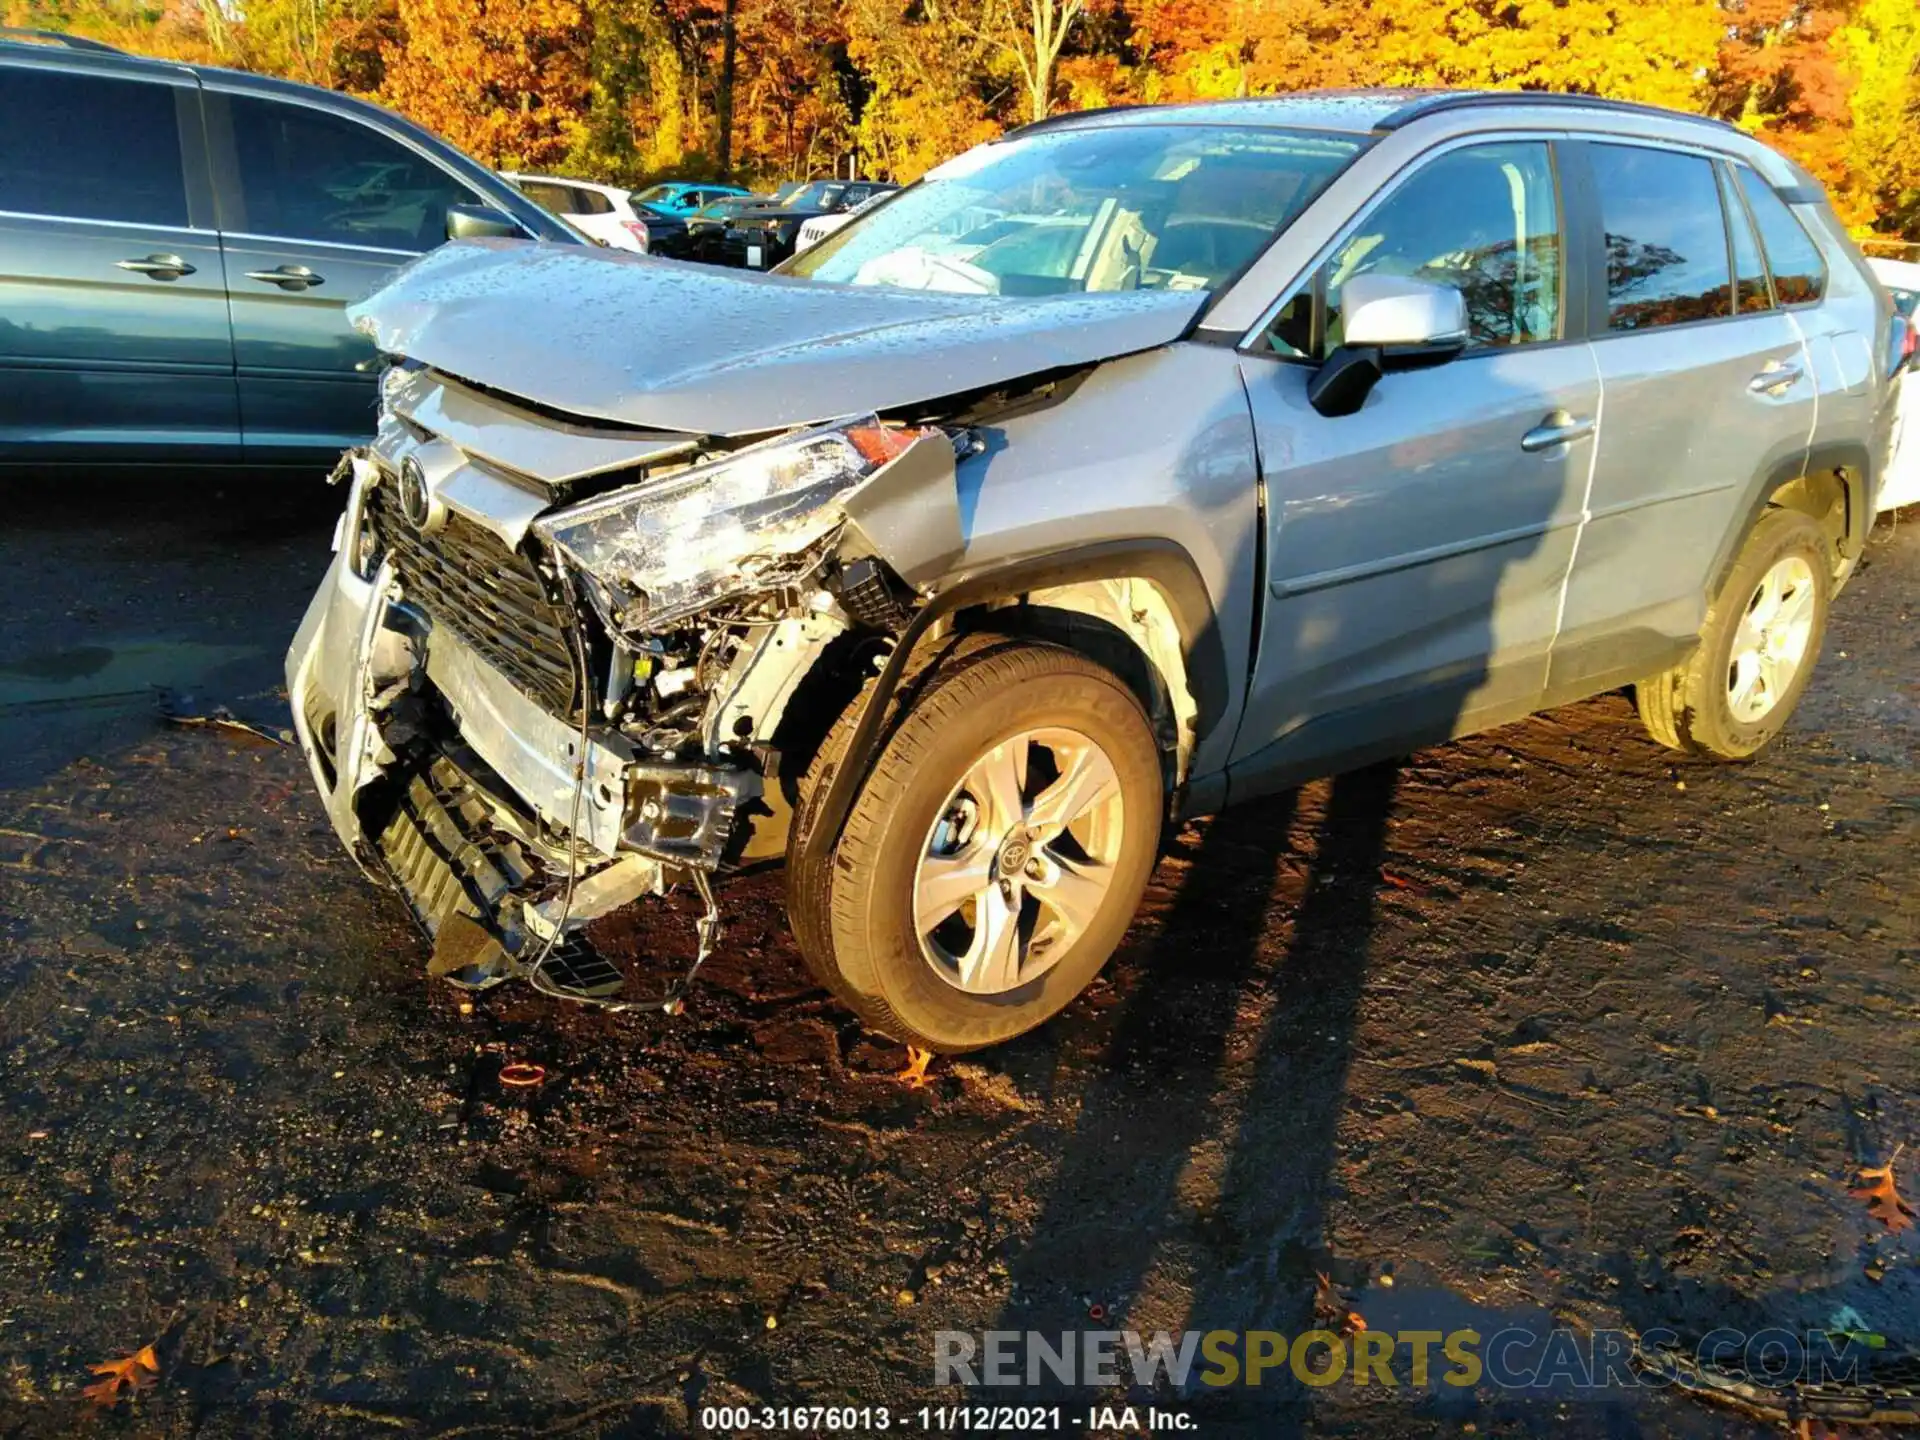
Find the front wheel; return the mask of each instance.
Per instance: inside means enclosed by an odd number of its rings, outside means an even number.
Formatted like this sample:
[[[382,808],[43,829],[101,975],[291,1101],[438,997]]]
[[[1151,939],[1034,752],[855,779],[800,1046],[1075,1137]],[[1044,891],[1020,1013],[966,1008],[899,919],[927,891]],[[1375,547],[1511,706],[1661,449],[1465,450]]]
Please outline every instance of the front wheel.
[[[1652,737],[1673,749],[1723,760],[1742,760],[1756,753],[1782,729],[1808,684],[1824,634],[1833,584],[1828,545],[1817,523],[1801,512],[1775,508],[1762,515],[1708,613],[1699,646],[1687,662],[1636,686],[1636,706]]]
[[[1166,795],[1157,747],[1142,705],[1116,676],[1073,652],[1046,645],[1000,646],[935,678],[897,725],[854,804],[830,867],[827,944],[818,958],[833,970],[834,988],[876,1030],[937,1053],[955,1053],[1001,1042],[1045,1022],[1081,992],[1104,965],[1129,925],[1156,858]]]

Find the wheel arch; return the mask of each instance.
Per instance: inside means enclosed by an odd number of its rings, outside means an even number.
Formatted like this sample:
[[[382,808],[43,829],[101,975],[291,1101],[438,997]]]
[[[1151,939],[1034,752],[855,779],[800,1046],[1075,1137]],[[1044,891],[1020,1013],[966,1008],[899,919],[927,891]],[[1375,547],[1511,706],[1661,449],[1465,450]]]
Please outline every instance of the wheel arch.
[[[1873,520],[1870,476],[1874,473],[1868,448],[1864,443],[1848,441],[1815,446],[1803,460],[1792,460],[1757,478],[1749,489],[1739,525],[1730,528],[1715,559],[1708,595],[1719,593],[1749,536],[1768,508],[1794,508],[1819,523],[1834,549],[1836,583],[1843,580],[1864,549]]]
[[[836,765],[802,842],[813,861],[830,851],[882,744],[895,695],[915,658],[956,628],[1033,634],[1109,663],[1100,651],[1125,644],[1146,668],[1121,675],[1153,715],[1153,686],[1165,687],[1164,704],[1176,723],[1175,763],[1224,719],[1230,692],[1225,652],[1212,599],[1196,563],[1181,545],[1162,536],[1097,543],[959,576],[925,604],[908,624],[869,691],[846,750]],[[1144,620],[1116,605],[1118,584],[1145,587]]]

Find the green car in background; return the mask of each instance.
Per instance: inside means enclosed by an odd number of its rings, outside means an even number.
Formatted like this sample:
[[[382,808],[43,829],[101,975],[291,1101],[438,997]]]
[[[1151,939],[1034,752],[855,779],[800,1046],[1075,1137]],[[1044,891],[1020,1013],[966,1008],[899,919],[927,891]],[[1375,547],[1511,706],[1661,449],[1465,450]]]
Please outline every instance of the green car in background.
[[[474,161],[397,115],[342,94],[261,76],[131,56],[89,40],[0,29],[0,462],[321,462],[372,435],[376,414],[376,352],[347,324],[344,308],[379,287],[395,269],[450,237],[501,236],[580,244],[572,231]]]

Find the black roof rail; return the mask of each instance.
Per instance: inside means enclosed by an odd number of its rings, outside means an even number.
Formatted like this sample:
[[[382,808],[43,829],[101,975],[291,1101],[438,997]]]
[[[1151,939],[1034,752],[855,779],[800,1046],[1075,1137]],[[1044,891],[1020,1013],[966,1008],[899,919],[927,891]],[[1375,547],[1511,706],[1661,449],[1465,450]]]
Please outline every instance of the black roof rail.
[[[51,30],[22,27],[0,26],[0,41],[13,41],[56,45],[78,50],[122,55],[128,52],[102,41]]]
[[[1073,111],[1061,112],[1007,131],[997,138],[1004,140],[1044,132],[1087,118],[1152,108],[1156,107],[1139,104],[1119,104]]]
[[[1715,118],[1656,106],[1573,93],[1518,90],[1508,91],[1442,92],[1416,99],[1389,114],[1374,125],[1377,132],[1391,132],[1419,119],[1450,111],[1500,106],[1533,105],[1601,110],[1701,123],[1738,132],[1737,127]]]

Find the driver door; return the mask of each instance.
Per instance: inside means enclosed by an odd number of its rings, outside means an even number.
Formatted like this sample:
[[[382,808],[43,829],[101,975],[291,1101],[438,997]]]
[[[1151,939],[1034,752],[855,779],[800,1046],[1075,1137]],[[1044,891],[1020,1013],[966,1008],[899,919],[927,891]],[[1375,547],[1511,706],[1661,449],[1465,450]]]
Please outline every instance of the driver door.
[[[423,155],[362,121],[306,103],[258,95],[209,90],[206,104],[219,193],[244,457],[255,462],[297,460],[362,442],[372,435],[377,420],[376,357],[372,344],[352,329],[343,311],[381,285],[400,266],[446,240],[447,206],[474,202],[472,190]]]
[[[1244,353],[1242,368],[1254,416],[1265,496],[1266,590],[1254,675],[1234,751],[1230,798],[1235,800],[1529,713],[1542,699],[1561,597],[1584,512],[1601,396],[1595,361],[1565,297],[1581,293],[1581,270],[1571,264],[1548,140],[1478,140],[1424,161],[1368,208]],[[1470,347],[1447,364],[1385,374],[1357,413],[1330,419],[1307,402],[1308,379],[1340,343],[1342,285],[1369,272],[1456,286],[1467,301]]]

